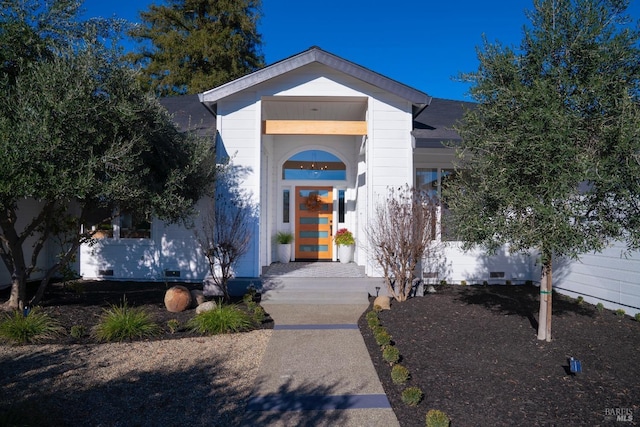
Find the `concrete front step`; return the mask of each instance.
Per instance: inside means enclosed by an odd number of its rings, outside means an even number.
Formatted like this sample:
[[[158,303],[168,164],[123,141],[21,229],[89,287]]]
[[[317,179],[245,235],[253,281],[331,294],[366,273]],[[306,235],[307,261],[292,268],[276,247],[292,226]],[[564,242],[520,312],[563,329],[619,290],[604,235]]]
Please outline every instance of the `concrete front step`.
[[[283,304],[359,304],[368,302],[368,293],[365,291],[341,291],[335,292],[303,290],[274,290],[263,293],[261,300],[265,302]]]
[[[375,295],[375,286],[379,283],[370,279],[357,278],[341,279],[313,278],[271,278],[263,281],[262,301],[280,304],[357,304],[368,303],[369,294]]]

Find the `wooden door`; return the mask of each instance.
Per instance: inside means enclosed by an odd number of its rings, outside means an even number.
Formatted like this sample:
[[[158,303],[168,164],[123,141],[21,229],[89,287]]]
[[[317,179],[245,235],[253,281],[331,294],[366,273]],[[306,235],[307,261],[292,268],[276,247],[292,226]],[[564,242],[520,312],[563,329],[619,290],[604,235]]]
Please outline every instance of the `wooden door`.
[[[333,187],[296,187],[295,209],[296,215],[295,260],[331,260],[333,244],[332,238],[333,232],[332,228],[333,214]]]

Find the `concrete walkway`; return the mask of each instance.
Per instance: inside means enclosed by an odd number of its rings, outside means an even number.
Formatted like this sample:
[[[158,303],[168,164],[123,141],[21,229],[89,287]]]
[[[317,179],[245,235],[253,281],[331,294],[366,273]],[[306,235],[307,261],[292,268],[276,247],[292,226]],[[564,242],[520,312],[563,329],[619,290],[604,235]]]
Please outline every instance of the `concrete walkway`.
[[[368,303],[354,304],[286,304],[263,302],[263,306],[276,322],[246,414],[248,426],[379,426],[390,427],[399,425],[380,383],[357,325],[358,318],[368,307]]]

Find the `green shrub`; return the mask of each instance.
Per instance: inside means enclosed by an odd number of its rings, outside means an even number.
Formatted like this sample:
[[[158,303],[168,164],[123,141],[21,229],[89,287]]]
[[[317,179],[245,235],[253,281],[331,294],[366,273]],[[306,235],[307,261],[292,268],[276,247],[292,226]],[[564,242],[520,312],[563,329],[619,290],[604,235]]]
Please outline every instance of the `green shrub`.
[[[211,335],[216,334],[239,332],[247,330],[251,328],[253,324],[250,315],[234,305],[220,305],[215,309],[198,314],[188,322],[188,327],[193,331],[198,333]]]
[[[379,319],[379,317],[377,312],[373,311],[368,311],[365,317],[368,320],[375,319],[377,322]]]
[[[450,427],[450,420],[448,416],[443,411],[432,409],[427,412],[426,417],[426,427]]]
[[[404,384],[410,378],[410,374],[408,369],[402,365],[397,364],[392,367],[391,371],[391,375],[392,381],[396,384]]]
[[[173,334],[179,330],[180,326],[180,322],[176,319],[175,318],[173,319],[168,320],[166,324],[168,329],[171,334]]]
[[[78,339],[82,337],[86,334],[86,328],[82,325],[73,325],[70,330],[70,334],[73,338]]]
[[[382,311],[382,306],[376,304],[376,305],[373,306],[373,308],[374,312],[378,313]]]
[[[578,296],[576,300],[576,302],[578,305],[582,305],[584,302],[584,298],[582,296]]]
[[[510,286],[513,284],[511,280],[506,280],[505,283],[505,285]]]
[[[378,318],[377,317],[375,318],[371,318],[367,319],[367,321],[369,328],[373,330],[375,327],[380,326],[380,323]]]
[[[634,317],[636,321],[640,322],[640,312],[638,313],[636,313]]]
[[[25,317],[22,312],[18,310],[6,315],[0,323],[0,338],[8,342],[19,344],[34,343],[57,337],[62,334],[64,330],[57,321],[53,319],[36,307],[30,311],[30,313]]]
[[[596,306],[596,308],[598,311],[599,312],[603,312],[604,310],[604,306],[600,301]]]
[[[264,321],[266,317],[266,313],[263,307],[262,306],[256,305],[253,309],[252,311],[252,315],[253,319],[256,324],[260,324]]]
[[[424,395],[421,389],[417,387],[408,387],[402,391],[401,396],[402,401],[409,406],[417,406],[420,402],[423,399]]]
[[[467,286],[467,281],[465,280],[461,280],[460,285],[463,286]]]
[[[619,309],[615,310],[615,312],[616,316],[620,317],[624,317],[626,313],[625,310],[621,309]]]
[[[398,362],[400,358],[400,353],[396,346],[386,346],[383,350],[383,359],[389,363],[394,364]]]
[[[447,281],[443,279],[444,280],[440,280],[440,285],[445,286],[443,285],[447,285]]]
[[[125,298],[120,306],[113,305],[108,308],[104,309],[98,323],[93,329],[93,336],[100,341],[122,341],[127,339],[152,337],[156,335],[160,332],[160,326],[153,321],[148,313],[139,308],[129,306]]]
[[[486,280],[482,282],[482,285],[486,287],[487,286],[489,285],[488,280],[487,282]]]
[[[382,346],[386,346],[391,344],[391,336],[384,328],[381,330],[377,330],[377,332],[374,332],[374,337],[376,341],[377,344],[382,347]]]

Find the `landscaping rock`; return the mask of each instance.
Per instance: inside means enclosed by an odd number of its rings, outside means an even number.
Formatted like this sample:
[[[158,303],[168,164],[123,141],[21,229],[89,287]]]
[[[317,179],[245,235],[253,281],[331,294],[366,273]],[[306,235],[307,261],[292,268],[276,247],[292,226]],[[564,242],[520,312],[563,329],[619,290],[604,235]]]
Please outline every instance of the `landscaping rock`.
[[[217,308],[217,304],[213,301],[207,301],[197,306],[196,310],[196,314],[199,314],[204,312],[211,311]]]
[[[165,295],[164,302],[166,307],[169,312],[181,312],[185,310],[191,306],[192,300],[191,293],[187,288],[183,286],[178,285],[172,287],[168,289]]]
[[[381,309],[385,310],[389,310],[391,309],[390,304],[391,298],[387,296],[378,296],[374,301],[373,307],[379,306]]]
[[[431,294],[432,293],[436,293],[436,289],[433,287],[435,286],[429,285],[426,291],[426,292]]]
[[[191,292],[192,304],[196,307],[200,305],[205,302],[206,302],[206,299],[202,290],[191,290]]]

